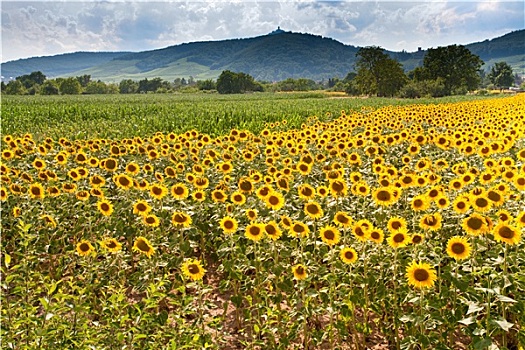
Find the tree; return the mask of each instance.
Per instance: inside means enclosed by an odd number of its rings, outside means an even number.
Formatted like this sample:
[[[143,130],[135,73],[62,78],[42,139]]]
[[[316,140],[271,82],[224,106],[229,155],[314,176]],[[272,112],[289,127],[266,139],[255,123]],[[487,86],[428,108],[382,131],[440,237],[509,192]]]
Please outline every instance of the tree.
[[[38,85],[42,85],[46,79],[46,76],[40,71],[36,71],[27,75],[23,75],[15,78],[18,80],[23,84],[26,89],[30,89],[32,87],[36,84]]]
[[[82,88],[86,88],[91,81],[91,75],[83,75],[81,76],[77,76],[76,78],[80,84]]]
[[[478,56],[473,54],[465,47],[461,45],[452,45],[445,47],[441,47],[428,49],[423,61],[423,67],[416,72],[415,79],[420,80],[435,80],[439,78],[443,79],[445,95],[449,95],[464,91],[473,90],[479,86],[480,80],[479,71],[484,62]]]
[[[127,80],[122,80],[119,85],[119,92],[122,94],[128,94],[135,93],[138,91],[138,87],[139,87],[138,83],[130,79],[125,79]]]
[[[514,84],[514,79],[512,67],[505,62],[497,62],[491,69],[489,75],[488,73],[488,78],[491,83],[500,88],[500,90],[510,87]]]
[[[213,80],[209,79],[205,80],[201,80],[197,81],[197,86],[199,90],[212,90],[216,89],[216,84]]]
[[[253,77],[245,73],[235,73],[228,70],[224,70],[221,74],[217,80],[217,91],[222,94],[241,93],[248,91],[262,91],[262,85],[255,82]]]
[[[71,95],[76,94],[80,94],[82,90],[81,84],[80,83],[77,79],[77,78],[70,77],[63,80],[62,81],[59,86],[60,92],[63,94],[69,94]]]
[[[11,80],[6,86],[5,93],[11,95],[22,95],[27,93],[26,89],[20,80]]]
[[[42,86],[40,92],[44,95],[58,95],[59,93],[59,88],[56,82],[57,81],[50,80],[46,80]]]
[[[375,94],[379,96],[393,96],[406,83],[406,77],[403,71],[401,64],[387,55],[382,48],[375,46],[360,48],[356,54],[357,60],[355,65],[357,73],[354,79],[358,88],[362,93],[370,95]]]

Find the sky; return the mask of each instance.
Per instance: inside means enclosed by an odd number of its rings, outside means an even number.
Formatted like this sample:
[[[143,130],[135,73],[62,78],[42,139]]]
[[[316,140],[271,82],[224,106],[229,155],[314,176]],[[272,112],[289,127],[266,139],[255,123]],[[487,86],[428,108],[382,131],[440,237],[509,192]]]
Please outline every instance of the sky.
[[[141,51],[161,48],[182,43],[252,37],[264,35],[279,27],[287,31],[313,34],[332,38],[345,44],[361,47],[374,45],[393,51],[416,51],[419,47],[423,49],[454,44],[467,44],[494,38],[515,30],[524,29],[525,1],[387,1],[316,1],[312,0],[292,1],[259,1],[255,0],[217,1],[118,1],[7,1],[1,0],[1,61],[5,62],[22,58],[52,55],[80,51]]]

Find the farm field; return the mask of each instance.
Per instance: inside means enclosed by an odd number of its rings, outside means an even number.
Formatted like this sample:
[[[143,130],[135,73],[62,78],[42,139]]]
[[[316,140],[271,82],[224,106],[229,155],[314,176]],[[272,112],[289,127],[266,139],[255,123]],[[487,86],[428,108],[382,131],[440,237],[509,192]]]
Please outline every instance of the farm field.
[[[320,93],[228,96],[166,95],[47,97],[2,96],[1,235],[1,348],[12,349],[445,349],[522,349],[525,342],[525,203],[525,102],[522,96],[481,98],[476,96],[420,100],[330,98]]]

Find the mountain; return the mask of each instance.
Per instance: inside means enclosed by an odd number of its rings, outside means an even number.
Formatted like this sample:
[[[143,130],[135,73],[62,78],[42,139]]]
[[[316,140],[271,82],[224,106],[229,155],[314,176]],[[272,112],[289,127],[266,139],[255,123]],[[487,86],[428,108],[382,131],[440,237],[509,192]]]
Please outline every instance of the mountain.
[[[258,80],[277,81],[289,78],[307,78],[318,80],[344,76],[353,69],[357,47],[344,44],[333,39],[310,34],[287,32],[279,29],[269,34],[251,38],[187,43],[149,51],[137,52],[89,53],[85,52],[25,59],[3,63],[1,67],[3,77],[14,77],[40,70],[50,78],[61,76],[75,76],[89,74],[94,79],[117,82],[123,79],[139,79],[159,77],[169,81],[179,78],[192,76],[196,79],[216,79],[223,70],[241,71],[249,74]],[[480,56],[485,62],[485,69],[499,61],[505,61],[511,65],[516,73],[525,74],[525,30],[519,30],[491,40],[465,45],[472,52]],[[416,52],[385,52],[402,63],[407,72],[421,64],[426,51],[420,50]]]
[[[103,64],[118,57],[130,53],[128,52],[76,52],[50,56],[35,57],[6,62],[1,64],[1,74],[6,80],[36,71],[41,71],[50,78],[69,75],[73,72],[84,69]]]

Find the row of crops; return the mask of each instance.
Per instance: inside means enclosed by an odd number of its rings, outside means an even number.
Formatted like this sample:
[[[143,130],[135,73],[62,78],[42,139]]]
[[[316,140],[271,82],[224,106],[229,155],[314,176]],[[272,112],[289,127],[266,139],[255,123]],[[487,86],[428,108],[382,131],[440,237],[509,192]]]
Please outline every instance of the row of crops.
[[[174,118],[147,119],[162,131],[150,132],[148,124],[117,126],[118,116],[87,118],[80,124],[67,123],[61,136],[57,117],[45,123],[53,133],[35,132],[24,115],[3,133],[1,154],[2,280],[1,339],[4,348],[161,349],[363,349],[383,346],[394,349],[517,349],[525,343],[525,256],[522,236],[525,225],[525,101],[518,96],[450,103],[354,108],[307,118],[256,120],[261,131],[235,126],[233,120],[227,132],[204,132],[196,126],[180,133],[166,127]],[[310,103],[325,102],[333,108],[344,101],[304,98]],[[27,109],[28,101],[12,101],[8,110]],[[282,99],[282,103],[301,105],[302,101]],[[88,129],[100,122],[99,129]]]

